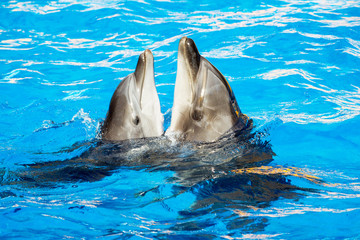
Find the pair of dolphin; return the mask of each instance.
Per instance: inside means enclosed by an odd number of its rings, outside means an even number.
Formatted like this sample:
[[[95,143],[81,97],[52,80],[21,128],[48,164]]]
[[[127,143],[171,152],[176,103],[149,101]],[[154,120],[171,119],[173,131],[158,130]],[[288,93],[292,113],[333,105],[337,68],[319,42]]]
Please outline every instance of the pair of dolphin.
[[[249,118],[240,111],[234,95],[229,84],[225,78],[208,60],[201,56],[193,40],[184,36],[179,42],[177,72],[171,122],[170,126],[165,134],[184,141],[213,142],[236,126],[243,129],[248,123]],[[160,109],[160,104],[154,81],[154,59],[150,50],[145,50],[140,56],[135,71],[123,79],[116,89],[112,97],[107,115],[101,128],[101,135],[103,140],[120,140],[160,136],[164,134],[163,123],[163,116]]]

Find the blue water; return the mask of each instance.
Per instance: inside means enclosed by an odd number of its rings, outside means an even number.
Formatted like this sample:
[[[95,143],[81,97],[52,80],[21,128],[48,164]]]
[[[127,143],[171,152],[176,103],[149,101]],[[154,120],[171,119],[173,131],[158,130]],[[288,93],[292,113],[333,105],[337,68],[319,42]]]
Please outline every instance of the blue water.
[[[5,0],[0,3],[0,239],[142,239],[360,239],[360,2],[333,0],[240,1],[236,3],[225,1],[168,1],[164,0],[112,1],[69,0],[55,1],[31,1]],[[72,161],[87,153],[96,145],[99,124],[105,117],[112,94],[121,79],[133,71],[139,54],[147,48],[153,51],[155,62],[155,80],[165,120],[165,129],[169,127],[176,71],[177,45],[182,36],[191,37],[196,43],[201,54],[214,64],[228,79],[242,111],[253,119],[263,147],[269,141],[275,155],[272,162],[263,164],[270,169],[284,170],[278,174],[260,173],[234,174],[233,170],[250,167],[246,165],[222,171],[209,172],[210,163],[198,174],[191,172],[197,169],[199,161],[192,168],[190,155],[197,155],[203,165],[207,155],[190,146],[149,145],[145,142],[127,150],[126,164],[107,164],[106,159],[116,159],[123,146],[107,155],[106,151],[99,153],[104,162],[97,170],[98,163]],[[185,169],[178,167],[154,167],[154,163],[170,151],[177,152],[177,160],[188,164]],[[284,174],[291,169],[298,169],[301,173],[321,179],[313,182],[305,177]],[[217,153],[209,157],[214,165],[227,158]],[[148,156],[149,162],[130,165],[140,156]]]

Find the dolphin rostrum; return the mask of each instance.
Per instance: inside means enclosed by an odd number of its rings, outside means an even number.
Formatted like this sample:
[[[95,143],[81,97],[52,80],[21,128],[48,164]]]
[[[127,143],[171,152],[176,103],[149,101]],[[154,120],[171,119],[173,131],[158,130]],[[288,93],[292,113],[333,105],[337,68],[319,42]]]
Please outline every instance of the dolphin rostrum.
[[[178,49],[178,56],[177,71],[173,106],[170,126],[166,133],[167,136],[172,136],[181,140],[208,142],[214,141],[226,133],[235,126],[242,128],[251,122],[248,117],[241,112],[231,88],[225,77],[208,60],[201,56],[193,40],[184,36],[180,41]]]
[[[159,136],[163,134],[163,116],[161,113],[159,100],[155,86],[154,77],[154,59],[151,51],[146,49],[139,57],[135,72],[130,74],[122,80],[116,89],[111,99],[109,109],[101,129],[101,137],[105,140],[120,140]]]

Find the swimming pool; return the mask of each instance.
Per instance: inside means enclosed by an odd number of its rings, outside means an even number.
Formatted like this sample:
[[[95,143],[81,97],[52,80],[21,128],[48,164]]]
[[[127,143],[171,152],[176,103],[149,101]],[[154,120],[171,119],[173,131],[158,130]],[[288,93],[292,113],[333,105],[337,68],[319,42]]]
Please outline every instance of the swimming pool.
[[[0,181],[0,239],[57,239],[61,238],[90,239],[101,237],[107,239],[322,239],[360,239],[360,158],[359,142],[360,129],[360,3],[356,1],[321,0],[307,1],[296,0],[230,3],[218,1],[100,1],[74,0],[50,1],[22,1],[13,0],[0,2]],[[214,64],[229,81],[241,110],[254,120],[261,144],[269,142],[275,155],[272,162],[253,167],[246,172],[235,167],[232,171],[218,171],[202,178],[191,178],[183,171],[183,175],[171,168],[157,168],[150,164],[132,166],[116,164],[105,171],[92,171],[98,167],[70,160],[88,153],[96,142],[97,129],[106,114],[111,96],[119,81],[134,70],[139,54],[148,48],[153,52],[155,60],[155,78],[166,130],[170,121],[176,71],[177,45],[182,35],[194,39],[201,54]],[[200,154],[190,146],[159,146],[155,143],[145,143],[129,150],[125,158],[133,162],[145,146],[150,153],[149,157],[176,152],[178,157],[191,163],[193,152],[205,160],[208,150]],[[106,159],[107,149],[101,149],[102,157]],[[34,162],[38,168],[29,168]],[[63,171],[54,173],[60,167]],[[29,171],[33,178],[27,178]]]

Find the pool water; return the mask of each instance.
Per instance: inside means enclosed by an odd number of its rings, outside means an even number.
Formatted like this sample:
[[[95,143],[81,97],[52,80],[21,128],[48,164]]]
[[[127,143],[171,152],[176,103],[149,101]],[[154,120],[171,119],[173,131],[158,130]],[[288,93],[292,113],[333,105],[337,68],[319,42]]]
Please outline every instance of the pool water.
[[[3,0],[0,4],[0,238],[5,239],[302,239],[360,239],[360,1],[327,0],[241,1],[237,3],[224,1],[190,1],[144,0],[132,1],[96,0],[27,1]],[[230,83],[242,112],[253,119],[256,128],[241,139],[203,146],[170,142],[164,138],[143,140],[105,145],[97,138],[100,123],[105,117],[113,91],[124,77],[134,71],[139,54],[148,48],[153,52],[155,61],[155,79],[166,129],[170,124],[176,69],[178,42],[183,35],[194,39],[201,54],[220,70]]]

